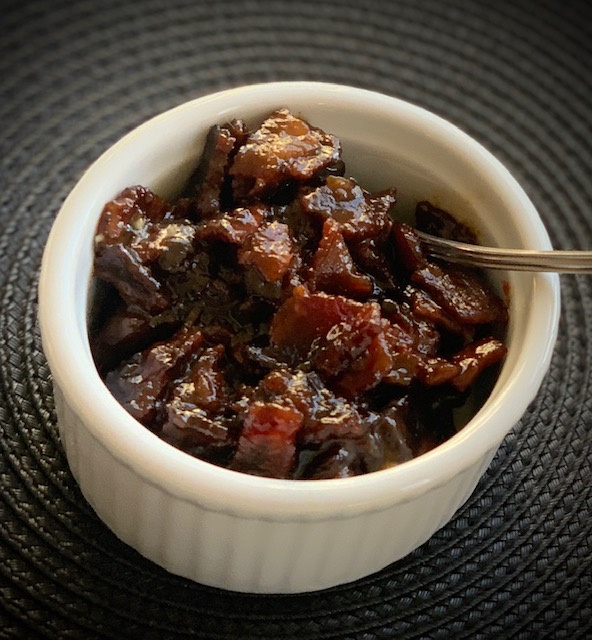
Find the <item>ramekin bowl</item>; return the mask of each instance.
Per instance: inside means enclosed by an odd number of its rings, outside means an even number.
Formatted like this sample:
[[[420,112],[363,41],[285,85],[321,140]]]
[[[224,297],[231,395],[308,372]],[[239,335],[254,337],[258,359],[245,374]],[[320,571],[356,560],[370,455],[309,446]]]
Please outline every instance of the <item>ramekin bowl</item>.
[[[550,249],[549,238],[531,201],[506,169],[478,143],[450,123],[422,109],[392,97],[345,86],[308,82],[289,82],[256,85],[225,91],[191,101],[149,120],[111,147],[87,170],[64,203],[52,229],[43,258],[39,292],[40,318],[43,345],[53,378],[60,436],[73,474],[96,513],[119,538],[168,571],[211,586],[246,592],[289,593],[317,590],[352,581],[380,570],[420,546],[450,519],[471,494],[509,430],[517,423],[539,388],[552,356],[560,310],[558,276],[550,274],[500,273],[497,285],[509,294],[508,354],[490,396],[470,422],[447,442],[428,453],[396,467],[354,478],[310,481],[278,480],[246,475],[206,463],[168,445],[134,420],[113,398],[97,374],[89,346],[87,328],[95,227],[103,204],[128,185],[142,184],[168,198],[175,194],[195,166],[210,126],[239,116],[252,125],[282,105],[342,139],[348,172],[370,190],[396,186],[403,214],[416,200],[427,199],[449,210],[480,231],[481,241],[497,245]]]

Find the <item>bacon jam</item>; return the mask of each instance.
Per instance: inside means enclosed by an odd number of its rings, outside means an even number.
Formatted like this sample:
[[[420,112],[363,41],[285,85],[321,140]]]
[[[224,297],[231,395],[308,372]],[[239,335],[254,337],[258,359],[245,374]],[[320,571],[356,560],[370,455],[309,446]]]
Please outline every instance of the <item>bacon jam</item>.
[[[493,378],[481,373],[501,361],[507,351],[502,341],[508,309],[480,272],[429,260],[413,227],[392,218],[396,189],[371,194],[346,173],[339,139],[309,124],[286,109],[279,109],[252,132],[239,120],[211,127],[199,165],[179,199],[169,203],[143,186],[131,186],[105,205],[96,231],[94,273],[103,295],[96,305],[91,341],[94,358],[108,388],[131,415],[170,444],[207,461],[249,474],[288,479],[321,479],[354,476],[400,464],[441,444],[463,426],[457,416],[471,395],[477,379]],[[473,234],[448,213],[422,201],[416,206],[416,228],[473,243]]]

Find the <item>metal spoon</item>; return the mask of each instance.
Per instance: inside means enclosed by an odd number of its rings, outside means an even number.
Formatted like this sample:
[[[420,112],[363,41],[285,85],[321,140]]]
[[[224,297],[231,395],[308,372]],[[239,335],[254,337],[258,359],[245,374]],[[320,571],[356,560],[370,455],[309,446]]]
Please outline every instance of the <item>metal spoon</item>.
[[[542,271],[562,273],[592,273],[592,251],[568,250],[548,250],[544,251],[521,249],[507,249],[487,247],[443,239],[418,231],[418,235],[425,251],[430,255],[445,261],[471,266],[520,271]]]

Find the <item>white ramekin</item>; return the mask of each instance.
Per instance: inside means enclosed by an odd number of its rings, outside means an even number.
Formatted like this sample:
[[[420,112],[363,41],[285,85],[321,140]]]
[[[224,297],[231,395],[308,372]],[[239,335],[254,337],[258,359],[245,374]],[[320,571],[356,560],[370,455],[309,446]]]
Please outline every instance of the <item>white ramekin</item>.
[[[399,191],[399,208],[404,214],[417,199],[429,199],[480,229],[483,242],[517,247],[550,248],[549,238],[532,203],[508,171],[477,142],[443,119],[398,99],[350,87],[308,82],[289,82],[247,86],[194,100],[153,118],[121,139],[89,168],[64,203],[51,232],[44,255],[39,294],[42,341],[53,377],[60,434],[72,471],[90,505],[118,537],[167,570],[212,586],[241,591],[287,593],[315,590],[351,581],[376,571],[411,552],[445,524],[470,495],[507,432],[516,424],[539,388],[553,351],[560,309],[558,276],[549,274],[502,273],[497,283],[510,293],[509,351],[496,385],[485,404],[465,428],[440,447],[403,465],[356,478],[314,481],[275,480],[241,474],[197,460],[168,445],[138,423],[114,400],[95,371],[87,336],[87,307],[93,257],[92,241],[101,206],[126,186],[142,184],[171,197],[195,167],[209,126],[238,116],[253,124],[276,108],[285,106],[342,139],[348,172],[370,190],[396,186]]]

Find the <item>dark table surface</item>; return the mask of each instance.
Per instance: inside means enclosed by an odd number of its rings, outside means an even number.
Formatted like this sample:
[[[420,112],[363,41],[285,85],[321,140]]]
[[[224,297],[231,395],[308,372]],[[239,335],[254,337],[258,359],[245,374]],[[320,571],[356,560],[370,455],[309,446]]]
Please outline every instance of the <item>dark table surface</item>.
[[[592,637],[592,342],[592,276],[561,276],[563,307],[559,338],[548,376],[526,415],[507,438],[470,500],[446,527],[410,556],[361,581],[319,593],[290,596],[256,596],[218,591],[168,574],[117,540],[95,516],[73,481],[57,436],[50,376],[41,350],[36,320],[36,287],[42,249],[61,203],[86,167],[118,138],[150,116],[189,99],[223,88],[261,81],[304,79],[347,83],[407,99],[451,120],[486,146],[511,170],[538,208],[557,248],[592,248],[592,5],[581,0],[492,2],[482,0],[304,1],[104,0],[22,0],[3,3],[0,45],[0,295],[0,638],[236,638],[240,639],[529,638]]]

